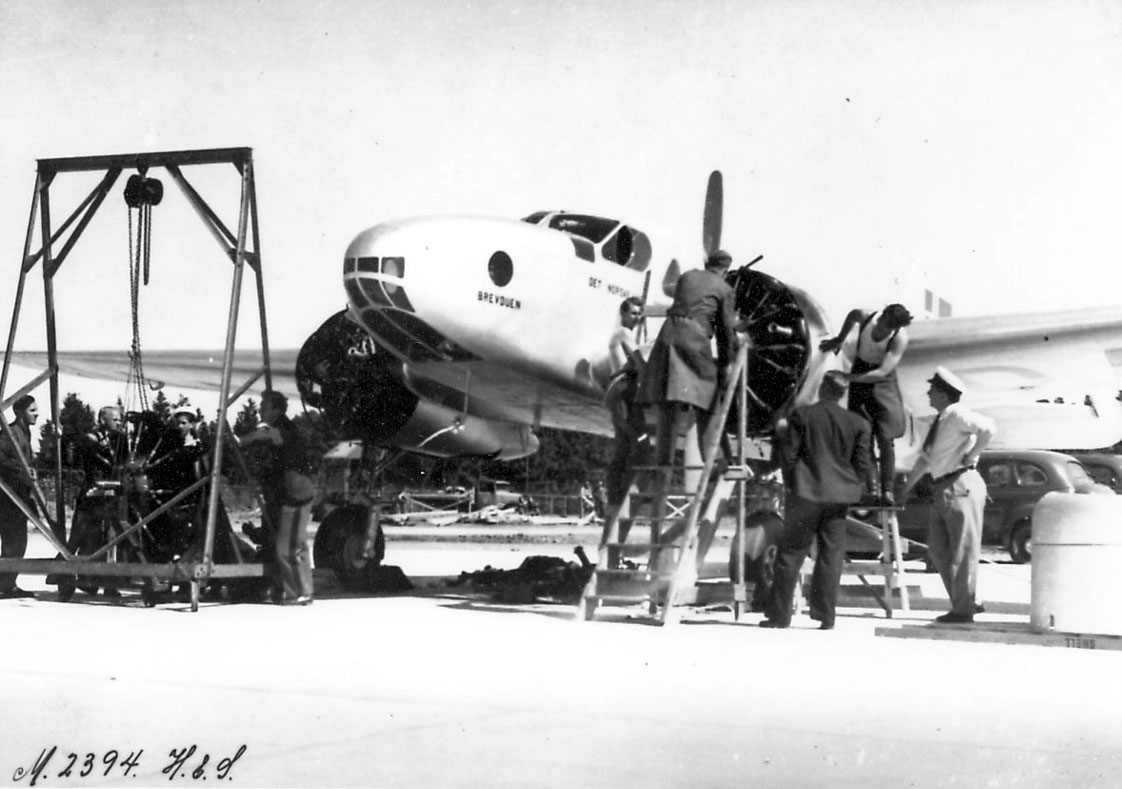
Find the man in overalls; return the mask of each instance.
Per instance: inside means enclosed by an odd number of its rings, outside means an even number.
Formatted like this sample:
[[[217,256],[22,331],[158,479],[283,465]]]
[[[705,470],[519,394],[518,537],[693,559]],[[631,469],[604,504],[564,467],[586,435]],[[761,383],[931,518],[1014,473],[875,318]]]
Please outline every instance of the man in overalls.
[[[879,312],[854,309],[847,316],[837,336],[823,341],[820,345],[821,351],[839,353],[852,327],[859,326],[857,342],[846,355],[851,363],[848,408],[868,419],[872,426],[880,474],[880,496],[883,503],[892,504],[894,500],[895,440],[905,432],[905,412],[896,373],[896,369],[907,347],[908,339],[906,328],[914,318],[902,304],[890,304]]]

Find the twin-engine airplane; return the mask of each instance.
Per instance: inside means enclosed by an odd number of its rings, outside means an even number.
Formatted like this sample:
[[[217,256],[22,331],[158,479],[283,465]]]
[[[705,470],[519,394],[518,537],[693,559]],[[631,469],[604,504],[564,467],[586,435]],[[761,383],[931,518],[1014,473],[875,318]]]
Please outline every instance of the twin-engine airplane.
[[[700,266],[704,252],[720,245],[722,202],[721,174],[715,171],[708,182],[702,248],[690,248],[614,219],[560,211],[540,211],[519,221],[476,217],[417,218],[386,222],[363,231],[350,242],[343,257],[343,282],[349,306],[326,320],[298,352],[272,351],[273,384],[319,409],[341,439],[361,439],[376,445],[432,455],[516,459],[538,449],[537,426],[608,435],[612,427],[602,400],[609,371],[608,338],[617,325],[619,304],[630,295],[646,300],[649,339],[653,339],[682,269]],[[912,425],[897,451],[903,467],[925,436],[926,381],[938,364],[946,365],[968,383],[968,403],[998,419],[996,447],[1101,448],[1122,440],[1122,417],[1116,368],[1122,364],[1122,309],[978,318],[953,318],[914,323],[899,374]],[[818,343],[834,333],[824,311],[810,294],[748,265],[728,274],[752,349],[749,364],[749,433],[766,438],[778,418],[796,405],[813,400],[821,375],[845,357],[821,353]],[[191,388],[218,388],[221,352],[144,352],[147,378]],[[61,372],[127,381],[131,365],[126,353],[58,353]],[[240,351],[237,365],[248,375],[260,361]],[[1080,392],[1074,403],[1052,403],[1059,392]],[[45,354],[22,354],[23,361],[42,367]]]

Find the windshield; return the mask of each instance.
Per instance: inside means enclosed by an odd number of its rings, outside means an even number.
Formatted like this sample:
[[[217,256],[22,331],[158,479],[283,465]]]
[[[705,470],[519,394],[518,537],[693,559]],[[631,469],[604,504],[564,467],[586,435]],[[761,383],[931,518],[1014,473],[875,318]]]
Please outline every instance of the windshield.
[[[583,237],[596,244],[600,243],[619,223],[614,220],[591,216],[575,214],[559,214],[550,219],[549,224],[551,228],[568,232]]]

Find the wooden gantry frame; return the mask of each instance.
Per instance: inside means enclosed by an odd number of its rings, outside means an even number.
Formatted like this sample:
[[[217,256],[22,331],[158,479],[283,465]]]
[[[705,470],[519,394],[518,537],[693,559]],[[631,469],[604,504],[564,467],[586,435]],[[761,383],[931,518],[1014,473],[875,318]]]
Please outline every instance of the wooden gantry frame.
[[[210,579],[263,577],[265,569],[261,563],[214,564],[213,553],[219,507],[222,460],[228,435],[227,408],[264,375],[266,389],[272,386],[253,164],[251,147],[39,159],[14,308],[0,378],[0,416],[16,400],[50,379],[51,420],[57,429],[61,407],[53,283],[62,265],[123,171],[134,170],[143,176],[156,167],[166,170],[232,262],[232,282],[220,390],[218,425],[208,475],[134,524],[122,524],[125,531],[92,556],[76,556],[67,549],[62,454],[57,451],[53,471],[55,482],[54,518],[33,512],[1,478],[0,491],[14,500],[34,526],[58,552],[60,559],[0,559],[0,572],[142,579],[191,584],[191,610],[198,610],[201,583]],[[201,558],[162,564],[130,561],[110,562],[97,559],[192,492],[209,483],[204,548]],[[9,371],[28,276],[37,265],[42,265],[48,367],[20,389],[8,392]],[[263,366],[233,392],[232,373],[244,269],[247,264],[255,274]],[[183,168],[221,164],[233,165],[240,176],[240,202],[236,230],[231,232],[185,177]],[[103,178],[59,227],[52,225],[50,187],[60,173],[103,171]],[[51,511],[37,481],[34,495],[43,514]],[[0,417],[0,429],[12,439],[8,421]],[[33,252],[38,225],[40,248]]]

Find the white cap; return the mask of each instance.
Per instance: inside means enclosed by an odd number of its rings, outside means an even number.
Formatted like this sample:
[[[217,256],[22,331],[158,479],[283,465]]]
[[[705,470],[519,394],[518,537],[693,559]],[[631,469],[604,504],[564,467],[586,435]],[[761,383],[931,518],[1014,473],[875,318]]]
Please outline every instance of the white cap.
[[[929,379],[929,383],[937,383],[942,386],[953,390],[962,395],[966,393],[966,388],[961,379],[944,366],[938,366],[933,377]]]

